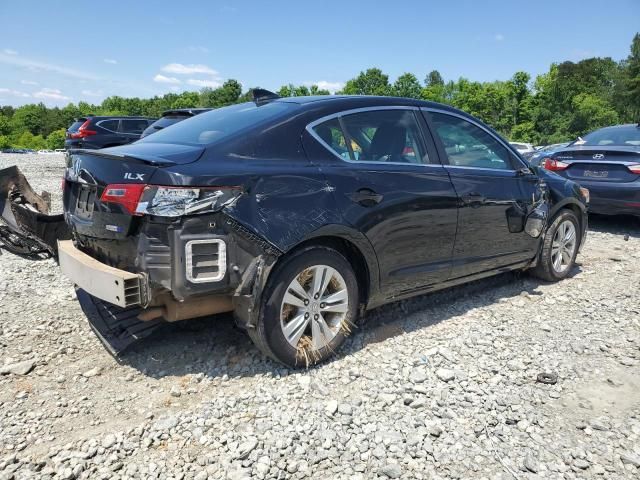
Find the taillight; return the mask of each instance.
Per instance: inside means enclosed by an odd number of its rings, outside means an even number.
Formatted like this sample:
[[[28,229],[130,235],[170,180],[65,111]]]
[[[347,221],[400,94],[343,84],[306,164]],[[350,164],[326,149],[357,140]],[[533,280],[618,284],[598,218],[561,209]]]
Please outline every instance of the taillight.
[[[631,173],[638,174],[640,174],[640,164],[631,164],[633,165],[628,165],[627,167]]]
[[[90,125],[90,120],[86,120],[78,129],[77,131],[70,134],[69,138],[75,139],[88,137],[89,136],[97,134],[97,132],[93,130],[88,130],[88,126]]]
[[[560,171],[564,170],[569,167],[569,164],[552,158],[546,157],[542,163],[543,168],[550,171]]]
[[[141,213],[136,213],[136,209],[140,198],[146,186],[145,184],[111,184],[106,187],[101,196],[100,201],[107,203],[114,203],[122,205],[131,215],[141,215]]]
[[[219,210],[223,207],[232,204],[241,194],[243,190],[239,187],[173,187],[139,184],[111,184],[106,187],[101,196],[101,202],[121,204],[130,214],[139,216],[148,215],[167,217],[178,217],[183,215],[205,213]]]

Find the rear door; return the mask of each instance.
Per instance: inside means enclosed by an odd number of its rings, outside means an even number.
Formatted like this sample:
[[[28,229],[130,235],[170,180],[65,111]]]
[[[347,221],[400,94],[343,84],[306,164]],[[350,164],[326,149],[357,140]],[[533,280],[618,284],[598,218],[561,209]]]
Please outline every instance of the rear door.
[[[439,162],[434,146],[423,134],[425,126],[418,109],[407,107],[380,107],[346,112],[316,121],[307,128],[316,141],[304,146],[311,160],[320,166],[330,185],[335,186],[335,195],[338,206],[347,222],[366,235],[376,252],[379,264],[381,289],[387,298],[407,295],[448,278],[457,223],[457,198],[447,172]]]
[[[434,109],[423,109],[436,142],[441,157],[459,198],[458,228],[453,255],[452,277],[461,277],[532,259],[535,255],[539,241],[524,232],[524,223],[535,201],[540,199],[542,194],[539,177],[526,169],[524,163],[497,137],[483,126],[464,116],[451,112]]]

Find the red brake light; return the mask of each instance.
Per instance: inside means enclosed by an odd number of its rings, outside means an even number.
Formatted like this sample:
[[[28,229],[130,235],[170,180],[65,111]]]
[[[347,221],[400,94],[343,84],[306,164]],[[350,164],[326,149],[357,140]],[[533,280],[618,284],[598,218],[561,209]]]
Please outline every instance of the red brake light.
[[[627,167],[630,171],[631,172],[635,174],[640,174],[640,164],[632,164]]]
[[[89,125],[91,120],[89,119],[88,119],[78,128],[77,132],[71,133],[69,137],[75,139],[80,138],[84,138],[93,135],[97,134],[97,132],[93,130],[89,130],[87,129]]]
[[[550,171],[560,171],[564,170],[569,167],[569,164],[552,158],[546,157],[542,163],[543,168]]]
[[[121,205],[132,215],[142,215],[136,212],[137,205],[145,187],[148,186],[145,184],[108,184],[102,194],[100,200],[106,203],[116,203]]]

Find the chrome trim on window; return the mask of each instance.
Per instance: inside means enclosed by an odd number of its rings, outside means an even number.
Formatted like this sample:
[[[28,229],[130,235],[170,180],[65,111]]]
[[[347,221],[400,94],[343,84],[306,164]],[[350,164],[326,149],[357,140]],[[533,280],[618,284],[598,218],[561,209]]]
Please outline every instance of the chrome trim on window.
[[[436,163],[427,163],[395,162],[367,161],[362,161],[347,159],[339,155],[315,132],[314,127],[333,119],[339,119],[346,116],[359,113],[363,113],[373,111],[396,110],[404,110],[416,112],[420,110],[420,107],[412,106],[376,106],[374,107],[365,107],[342,111],[319,118],[308,124],[305,129],[308,133],[332,154],[341,161],[348,163],[364,165],[394,165],[424,167],[436,167],[441,170],[443,165]],[[416,118],[416,125],[420,128],[418,120]]]
[[[448,115],[459,118],[468,122],[479,128],[489,135],[506,148],[508,152],[512,153],[515,159],[520,162],[523,168],[529,168],[529,165],[522,160],[519,153],[508,143],[495,136],[492,132],[472,118],[460,114],[456,112],[452,112],[447,110],[430,107],[420,107],[420,111],[431,113],[431,112]],[[498,170],[515,172],[519,169],[491,169],[479,167],[460,167],[452,165],[443,165],[446,167],[453,167],[474,169],[487,170]]]
[[[103,129],[108,131],[112,133],[119,133],[117,130],[115,131],[105,127],[101,125],[102,123],[107,122],[111,122],[115,120],[117,123],[117,128],[119,128],[120,124],[120,120],[118,119],[104,119],[97,122],[96,121],[96,125]]]

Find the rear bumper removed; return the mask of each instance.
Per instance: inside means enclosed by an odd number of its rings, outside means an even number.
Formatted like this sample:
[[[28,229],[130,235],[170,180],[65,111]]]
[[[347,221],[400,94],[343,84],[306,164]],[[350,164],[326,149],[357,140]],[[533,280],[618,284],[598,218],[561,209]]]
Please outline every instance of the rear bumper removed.
[[[62,273],[75,284],[90,294],[100,299],[122,308],[144,305],[148,304],[148,287],[144,275],[131,273],[127,271],[115,268],[102,263],[76,248],[71,240],[58,241],[58,258]]]
[[[53,256],[57,255],[57,241],[71,239],[71,233],[64,219],[64,214],[50,215],[50,196],[47,191],[39,195],[34,191],[24,176],[15,165],[4,169],[0,170],[0,213],[2,221],[0,227],[0,244],[14,253],[26,255],[32,255],[47,252]]]

